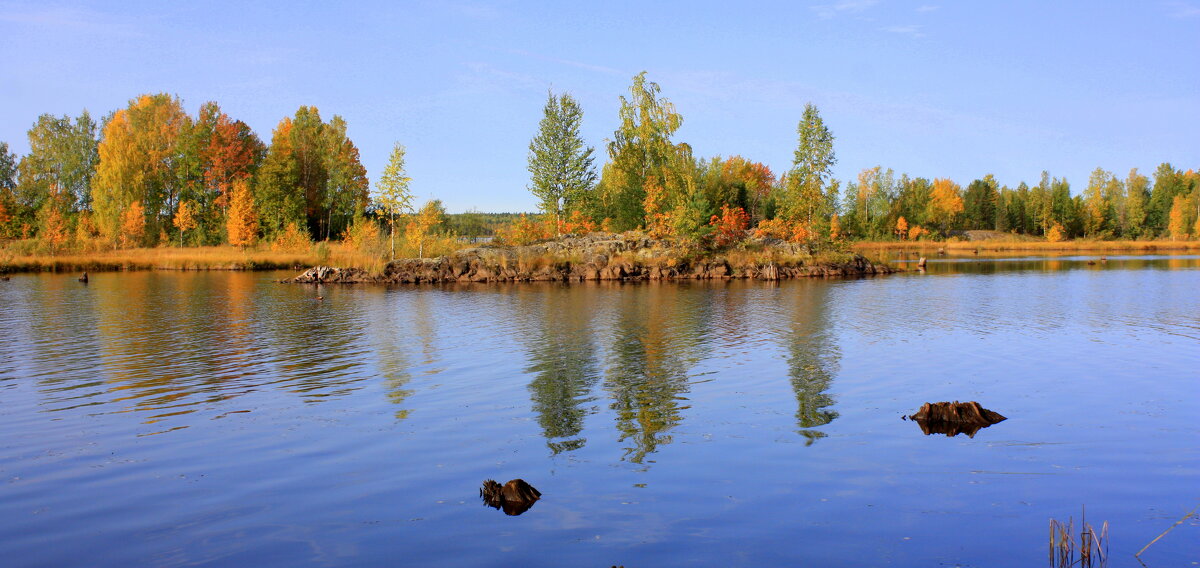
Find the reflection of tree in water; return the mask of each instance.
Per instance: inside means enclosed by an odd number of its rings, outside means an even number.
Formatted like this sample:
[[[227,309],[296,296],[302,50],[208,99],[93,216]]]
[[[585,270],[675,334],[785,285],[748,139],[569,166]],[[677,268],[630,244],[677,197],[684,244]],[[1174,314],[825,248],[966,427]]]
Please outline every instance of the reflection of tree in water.
[[[596,291],[587,287],[573,286],[566,290],[550,289],[536,290],[522,298],[519,313],[528,315],[530,319],[522,334],[528,338],[530,364],[525,371],[535,376],[529,385],[533,408],[552,454],[583,448],[587,439],[581,436],[586,416],[595,410],[582,405],[594,400],[590,395],[599,375],[596,347],[590,326],[590,319],[595,310],[590,300]]]
[[[787,336],[789,376],[796,395],[798,406],[796,415],[800,434],[806,438],[806,446],[827,435],[816,428],[826,425],[838,417],[838,412],[829,409],[835,402],[826,392],[839,369],[840,351],[834,341],[832,326],[829,316],[828,294],[829,284],[822,282],[801,281],[795,283],[798,289],[787,295],[794,301],[790,310],[792,317]]]
[[[689,407],[679,405],[688,389],[687,371],[696,358],[696,346],[707,331],[705,325],[707,302],[700,302],[696,305],[679,305],[689,289],[651,284],[645,287],[626,291],[621,295],[606,385],[613,399],[611,406],[617,413],[617,425],[622,441],[631,440],[634,446],[625,449],[625,458],[634,463],[642,463],[645,456],[656,451],[658,445],[670,443],[672,439],[667,432],[681,421],[680,411]]]
[[[384,293],[380,302],[383,307],[371,311],[372,316],[367,327],[379,372],[384,378],[389,402],[399,406],[414,392],[406,387],[411,379],[409,355],[404,348],[409,343],[406,330],[415,329],[425,345],[428,341],[427,334],[432,334],[430,316],[424,291],[412,291],[410,297],[413,305],[411,310],[400,307],[400,296],[394,293]],[[395,411],[395,418],[400,421],[410,416],[410,409],[401,407]],[[413,318],[410,323],[406,318]]]

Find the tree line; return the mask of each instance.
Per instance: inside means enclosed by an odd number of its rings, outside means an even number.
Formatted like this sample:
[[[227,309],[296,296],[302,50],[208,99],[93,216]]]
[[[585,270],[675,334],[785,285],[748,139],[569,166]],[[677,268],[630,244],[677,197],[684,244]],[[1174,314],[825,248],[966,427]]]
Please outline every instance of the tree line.
[[[1122,177],[1098,167],[1083,191],[1073,196],[1068,182],[1043,172],[1035,185],[1002,186],[989,174],[962,187],[952,179],[912,177],[878,166],[862,170],[853,181],[834,179],[834,137],[813,104],[806,105],[798,123],[792,164],[778,176],[768,165],[739,156],[696,158],[690,145],[674,138],[684,118],[643,71],[620,99],[618,126],[604,148],[607,159],[597,172],[596,153],[579,135],[584,111],[570,94],[549,94],[528,154],[529,190],[538,198],[542,219],[519,217],[499,230],[475,212],[449,219],[438,200],[415,209],[402,145],[396,142],[386,168],[372,189],[345,120],[336,114],[326,122],[315,107],[303,106],[277,124],[267,145],[243,122],[227,115],[215,101],[203,104],[195,116],[187,114],[179,97],[162,94],[141,95],[97,122],[86,110],[76,117],[42,114],[28,131],[29,153],[19,158],[0,141],[0,238],[30,240],[46,251],[161,245],[249,245],[261,239],[301,242],[370,236],[387,227],[395,257],[396,225],[423,255],[424,235],[434,227],[457,227],[462,233],[493,233],[516,243],[569,232],[644,230],[657,237],[676,237],[725,246],[751,235],[797,241],[940,238],[964,230],[981,229],[1044,237],[1050,240],[1077,239],[1200,238],[1200,174],[1164,163],[1149,178],[1135,169]]]
[[[658,236],[676,236],[726,243],[741,239],[753,228],[753,234],[797,241],[853,238],[873,240],[939,238],[966,230],[990,230],[1061,240],[1071,238],[1111,239],[1200,238],[1200,172],[1179,170],[1166,162],[1157,168],[1152,180],[1134,168],[1123,178],[1097,167],[1081,194],[1072,195],[1068,181],[1042,172],[1036,185],[1001,186],[990,173],[964,187],[947,178],[910,177],[879,166],[862,170],[855,179],[844,182],[831,177],[836,160],[832,135],[815,106],[807,104],[797,127],[798,138],[791,167],[777,177],[767,165],[738,156],[695,159],[690,145],[671,139],[684,120],[656,84],[647,80],[644,72],[634,77],[628,97],[620,97],[619,126],[607,144],[608,159],[596,180],[592,152],[578,135],[583,112],[571,95],[550,95],[528,157],[532,193],[540,199],[540,210],[557,222],[556,230],[574,231],[598,226],[617,231],[642,228]]]
[[[214,101],[203,104],[196,116],[188,115],[178,97],[158,94],[139,96],[97,123],[86,110],[77,117],[41,115],[27,133],[31,151],[19,159],[0,142],[0,238],[36,238],[53,251],[69,246],[130,247],[178,242],[182,244],[250,244],[261,235],[301,234],[314,239],[339,237],[369,205],[368,180],[356,146],[346,135],[346,121],[336,114],[326,122],[315,107],[303,106],[277,124],[268,146],[243,122],[227,115]]]

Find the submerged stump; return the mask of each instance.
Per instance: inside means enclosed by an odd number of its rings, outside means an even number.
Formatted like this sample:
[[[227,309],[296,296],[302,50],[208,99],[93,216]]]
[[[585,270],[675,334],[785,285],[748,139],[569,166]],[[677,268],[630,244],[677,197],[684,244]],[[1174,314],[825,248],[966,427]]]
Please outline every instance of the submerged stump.
[[[503,486],[491,479],[485,480],[480,490],[480,496],[486,505],[496,509],[503,509],[506,515],[514,516],[519,515],[530,509],[541,496],[541,492],[520,478],[508,481]]]
[[[926,435],[939,434],[954,436],[961,433],[972,437],[981,429],[1006,420],[1005,416],[982,407],[977,401],[961,402],[948,402],[924,403],[918,412],[907,417],[917,422]]]

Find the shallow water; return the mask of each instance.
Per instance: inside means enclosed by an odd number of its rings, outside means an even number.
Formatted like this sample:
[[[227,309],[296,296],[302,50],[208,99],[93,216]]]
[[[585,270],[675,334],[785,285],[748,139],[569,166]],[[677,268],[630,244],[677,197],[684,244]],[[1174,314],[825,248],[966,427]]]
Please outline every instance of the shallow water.
[[[67,275],[20,275],[0,285],[0,557],[19,566],[340,565],[720,565],[1028,566],[1045,563],[1048,519],[1109,521],[1113,566],[1136,564],[1130,555],[1200,503],[1200,257],[1112,257],[1089,266],[1092,257],[931,261],[928,272],[858,280],[413,287],[308,287],[273,283],[282,274],[145,272],[96,274],[86,286]],[[970,437],[927,436],[901,416],[938,400],[975,400],[1009,418]],[[542,491],[543,498],[519,517],[486,507],[477,495],[482,480],[520,478]],[[1141,557],[1150,566],[1184,566],[1200,560],[1200,525],[1193,517],[1153,546]]]

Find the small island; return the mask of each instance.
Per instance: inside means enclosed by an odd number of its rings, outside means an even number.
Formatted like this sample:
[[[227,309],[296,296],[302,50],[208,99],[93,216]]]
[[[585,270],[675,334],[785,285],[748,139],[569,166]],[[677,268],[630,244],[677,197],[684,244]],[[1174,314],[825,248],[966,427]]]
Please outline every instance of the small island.
[[[815,246],[768,238],[748,239],[736,247],[720,250],[705,249],[692,242],[652,238],[636,231],[621,234],[597,233],[582,236],[570,235],[539,243],[520,246],[494,245],[464,249],[432,259],[399,259],[388,263],[380,273],[357,268],[313,267],[284,283],[368,283],[528,282],[541,281],[577,282],[605,280],[630,281],[655,280],[722,279],[778,280],[802,277],[864,276],[896,272],[897,268],[872,262],[860,254],[838,250],[815,250]]]

